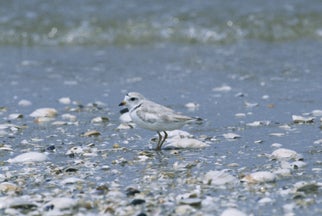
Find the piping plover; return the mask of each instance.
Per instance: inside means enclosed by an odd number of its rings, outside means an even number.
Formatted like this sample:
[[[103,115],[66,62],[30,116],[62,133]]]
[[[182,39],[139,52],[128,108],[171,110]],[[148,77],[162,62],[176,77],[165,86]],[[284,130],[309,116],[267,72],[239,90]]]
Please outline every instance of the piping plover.
[[[157,146],[155,150],[160,150],[168,135],[166,131],[170,131],[178,129],[182,127],[186,124],[192,122],[199,122],[202,120],[199,118],[189,117],[177,113],[171,109],[162,105],[156,103],[149,100],[145,99],[145,97],[139,93],[135,92],[131,92],[126,94],[123,101],[118,105],[122,106],[126,105],[128,107],[130,116],[133,122],[140,127],[148,130],[157,131],[159,137]],[[160,135],[163,131],[164,136]]]

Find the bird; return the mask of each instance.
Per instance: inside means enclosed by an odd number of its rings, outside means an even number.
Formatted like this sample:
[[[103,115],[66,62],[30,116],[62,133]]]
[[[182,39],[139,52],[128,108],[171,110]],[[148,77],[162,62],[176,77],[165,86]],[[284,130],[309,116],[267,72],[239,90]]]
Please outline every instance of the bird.
[[[170,131],[178,129],[189,123],[194,122],[200,123],[202,120],[201,118],[193,117],[182,115],[167,107],[149,100],[147,99],[141,94],[137,92],[128,92],[125,96],[123,101],[118,106],[125,106],[128,108],[130,117],[135,124],[142,128],[157,132],[159,138],[157,145],[156,150],[160,150],[168,135],[166,131]],[[165,133],[162,137],[161,132]]]

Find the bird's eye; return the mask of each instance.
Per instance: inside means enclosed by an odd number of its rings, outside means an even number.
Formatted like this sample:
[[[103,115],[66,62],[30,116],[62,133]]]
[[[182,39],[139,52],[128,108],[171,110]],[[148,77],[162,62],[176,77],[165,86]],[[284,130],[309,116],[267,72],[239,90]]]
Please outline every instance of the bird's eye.
[[[129,99],[131,100],[129,101],[135,101],[137,99],[133,97]]]

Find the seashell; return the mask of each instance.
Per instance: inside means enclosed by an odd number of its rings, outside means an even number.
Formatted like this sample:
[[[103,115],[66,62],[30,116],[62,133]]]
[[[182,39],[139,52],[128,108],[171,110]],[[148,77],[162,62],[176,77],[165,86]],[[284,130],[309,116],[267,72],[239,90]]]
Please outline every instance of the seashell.
[[[20,197],[0,197],[0,209],[6,208],[21,209],[27,210],[28,209],[36,208],[37,206],[32,200],[29,196],[22,196]]]
[[[49,122],[54,120],[54,118],[50,117],[36,117],[34,121],[35,123],[39,124]]]
[[[67,120],[73,122],[75,122],[77,119],[78,118],[74,115],[70,114],[66,113],[68,114],[63,114],[62,117],[63,120]]]
[[[313,116],[318,117],[322,116],[322,110],[313,110],[312,113]]]
[[[83,148],[79,146],[76,146],[71,148],[64,154],[69,155],[80,154],[84,154],[84,149]]]
[[[189,205],[192,206],[197,207],[201,205],[201,201],[203,201],[199,198],[185,198],[187,199],[183,199],[179,200],[179,204]]]
[[[205,143],[196,139],[190,138],[181,138],[175,137],[177,138],[168,139],[167,141],[167,145],[164,146],[167,148],[203,148],[208,146],[209,145]]]
[[[181,216],[188,215],[193,215],[195,214],[197,210],[193,207],[189,205],[180,205],[176,207],[175,212],[176,215],[183,215]]]
[[[246,115],[245,113],[237,113],[236,112],[235,117],[239,118],[243,118],[247,116]]]
[[[196,110],[201,106],[199,104],[192,102],[188,102],[190,103],[185,104],[185,106],[188,110],[192,111]]]
[[[9,145],[4,144],[0,144],[0,151],[13,151],[12,147]],[[1,130],[0,132],[0,138],[1,136]]]
[[[22,99],[24,100],[20,100],[18,103],[18,105],[24,107],[30,106],[33,104],[28,100]]]
[[[224,138],[227,139],[236,139],[242,137],[240,135],[233,133],[227,133],[223,134]]]
[[[313,142],[313,143],[317,145],[320,144],[322,144],[322,139],[320,139]]]
[[[301,155],[299,154],[295,151],[288,149],[283,148],[279,148],[272,152],[271,157],[272,159],[281,160],[279,161],[287,160],[285,161],[290,160],[292,159],[297,160],[301,158]]]
[[[134,125],[136,124],[132,123],[134,124],[130,123],[122,123],[115,129],[120,130],[125,130],[134,128]]]
[[[67,122],[63,121],[55,121],[51,123],[52,125],[57,126],[63,126],[69,124]]]
[[[71,99],[68,97],[63,97],[58,100],[59,102],[59,103],[67,105],[71,103]]]
[[[255,122],[248,123],[245,125],[252,127],[267,126],[270,124],[270,121],[253,121]]]
[[[19,163],[36,162],[41,162],[47,160],[47,155],[43,153],[35,152],[28,152],[19,155],[11,159],[8,159],[8,162],[11,163]]]
[[[319,190],[319,185],[318,185],[315,183],[304,183],[304,184],[298,187],[297,187],[296,191],[299,192],[304,192],[306,194],[317,194]]]
[[[74,177],[70,177],[68,178],[67,178],[61,181],[61,184],[65,185],[66,184],[74,184],[84,182],[84,180],[79,178]]]
[[[56,116],[57,114],[58,113],[56,109],[52,108],[41,108],[37,109],[30,114],[31,117],[36,117],[34,118],[41,117],[47,117],[51,118]]]
[[[274,143],[270,146],[276,148],[281,148],[283,145],[279,143]]]
[[[229,208],[225,210],[219,215],[222,216],[246,216],[248,215],[243,212],[235,208]]]
[[[222,171],[211,171],[207,172],[203,179],[203,183],[209,185],[220,186],[229,185],[233,185],[237,184],[238,180],[233,176],[228,173],[224,170],[220,170]]]
[[[259,183],[270,182],[274,182],[276,179],[276,175],[274,173],[267,171],[260,171],[252,173],[248,175],[247,175],[241,179],[241,181],[249,183]]]
[[[265,198],[261,198],[258,202],[258,204],[262,205],[269,204],[270,204],[274,202],[274,200],[268,197],[263,197]]]
[[[285,133],[270,133],[269,135],[271,136],[280,137],[285,136]]]
[[[275,176],[276,175],[282,177],[287,177],[292,175],[291,169],[287,168],[281,168],[274,171]]]
[[[107,117],[96,117],[92,119],[91,122],[92,123],[104,123],[109,122],[109,118]]]
[[[296,115],[292,115],[292,119],[294,123],[313,123],[314,119],[313,117],[305,117]]]
[[[224,84],[225,85],[221,85],[223,86],[213,88],[212,91],[219,92],[228,92],[232,90],[233,89],[229,86]]]
[[[259,104],[255,102],[256,103],[253,103],[245,101],[244,103],[247,108],[251,108],[259,106]]]
[[[15,184],[8,182],[3,182],[1,183],[0,184],[0,192],[8,193],[9,192],[20,192],[21,190],[21,188],[20,188]]]
[[[74,208],[78,203],[77,200],[71,198],[65,197],[62,197],[58,198],[54,198],[49,202],[45,204],[44,208],[47,209],[60,209],[58,210],[70,209]]]
[[[22,114],[14,113],[12,115],[11,113],[8,117],[9,121],[10,120],[20,119],[24,117],[23,116]]]
[[[94,130],[86,132],[82,135],[85,137],[88,137],[99,136],[102,134],[98,131]]]

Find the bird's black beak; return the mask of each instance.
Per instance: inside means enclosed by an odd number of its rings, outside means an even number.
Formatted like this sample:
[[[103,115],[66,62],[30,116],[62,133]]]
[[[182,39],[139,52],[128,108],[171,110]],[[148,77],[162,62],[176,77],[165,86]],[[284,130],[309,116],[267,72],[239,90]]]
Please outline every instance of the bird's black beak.
[[[119,104],[119,106],[123,106],[127,104],[125,103],[127,102],[123,101]]]

